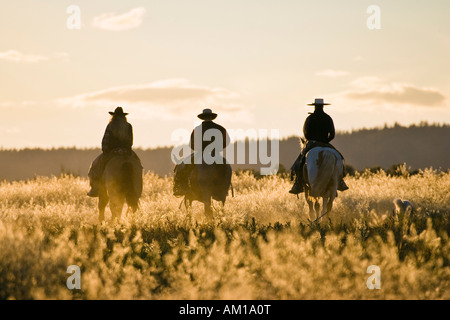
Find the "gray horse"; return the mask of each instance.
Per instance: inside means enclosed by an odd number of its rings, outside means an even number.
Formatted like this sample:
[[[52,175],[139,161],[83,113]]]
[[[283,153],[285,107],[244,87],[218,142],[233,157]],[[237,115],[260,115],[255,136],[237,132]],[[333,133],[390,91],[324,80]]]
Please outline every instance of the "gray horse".
[[[108,162],[105,168],[103,178],[104,178],[104,182],[100,188],[98,208],[99,210],[99,221],[103,221],[106,206],[109,202],[113,220],[116,219],[120,220],[121,215],[124,203],[126,202],[129,208],[134,212],[138,209],[139,199],[142,193],[143,178],[142,177],[142,167],[138,159],[125,152],[114,155]]]
[[[304,168],[303,166],[306,187],[305,192],[305,197],[308,204],[311,221],[317,221],[332,210],[333,202],[337,195],[337,187],[339,182],[343,175],[343,163],[342,158],[338,152],[335,149],[327,147],[315,147],[307,153]],[[322,210],[320,210],[320,197],[323,201]]]

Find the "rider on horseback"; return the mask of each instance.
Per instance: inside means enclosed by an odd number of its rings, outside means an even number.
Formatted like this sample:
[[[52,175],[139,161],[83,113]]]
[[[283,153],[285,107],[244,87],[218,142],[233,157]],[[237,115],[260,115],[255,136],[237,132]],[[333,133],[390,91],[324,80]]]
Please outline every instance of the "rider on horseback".
[[[190,138],[190,147],[194,152],[182,161],[182,166],[178,166],[178,170],[175,170],[174,185],[174,196],[184,196],[189,190],[189,178],[195,163],[196,164],[204,163],[213,164],[204,159],[214,159],[214,164],[224,164],[226,161],[219,155],[227,146],[230,142],[230,138],[225,128],[218,124],[212,121],[217,117],[217,113],[213,113],[211,109],[205,109],[197,117],[204,121],[192,131]],[[213,142],[215,147],[208,153],[207,147],[213,144]],[[211,140],[206,136],[211,134]],[[222,141],[215,141],[215,139],[219,139]]]
[[[114,112],[109,112],[112,116],[110,121],[107,126],[102,141],[102,154],[97,157],[92,163],[88,175],[90,182],[91,190],[86,194],[91,197],[99,197],[99,188],[102,182],[103,172],[107,163],[115,153],[120,152],[124,152],[132,155],[140,161],[138,157],[132,149],[133,139],[133,132],[132,125],[127,122],[126,116],[129,113],[124,113],[122,107],[117,107]]]
[[[293,186],[289,192],[293,194],[304,192],[303,166],[305,162],[305,157],[308,151],[317,146],[330,147],[336,150],[330,143],[335,137],[335,127],[332,118],[324,112],[323,107],[325,105],[329,105],[328,103],[324,103],[323,99],[315,99],[314,103],[308,105],[315,106],[314,112],[309,115],[305,121],[303,129],[304,136],[308,140],[306,145],[292,167],[292,173],[291,177],[295,174],[295,181]],[[343,191],[347,190],[349,188],[342,179],[338,185],[338,190]]]

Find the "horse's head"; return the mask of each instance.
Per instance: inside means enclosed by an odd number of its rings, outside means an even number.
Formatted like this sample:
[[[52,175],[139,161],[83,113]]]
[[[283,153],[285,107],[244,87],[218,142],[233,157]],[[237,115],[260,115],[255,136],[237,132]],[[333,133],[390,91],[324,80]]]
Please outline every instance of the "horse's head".
[[[395,208],[395,210],[394,210],[396,214],[400,214],[404,213],[409,214],[414,210],[414,208],[410,201],[406,200],[402,200],[397,198],[393,201]]]

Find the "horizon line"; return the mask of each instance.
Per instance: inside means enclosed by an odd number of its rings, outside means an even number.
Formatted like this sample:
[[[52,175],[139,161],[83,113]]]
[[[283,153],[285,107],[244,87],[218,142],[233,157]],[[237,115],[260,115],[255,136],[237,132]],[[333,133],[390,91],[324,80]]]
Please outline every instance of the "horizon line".
[[[396,122],[390,126],[386,123],[382,126],[376,126],[368,128],[364,127],[348,130],[336,130],[336,135],[347,135],[365,131],[378,130],[380,131],[388,129],[403,128],[415,128],[434,127],[443,128],[450,127],[450,123],[439,123],[435,122],[431,123],[427,121],[421,121],[421,122],[408,125],[402,125]],[[11,148],[0,146],[0,151],[17,151],[15,152],[33,150],[49,151],[60,150],[83,150],[85,151],[102,149],[100,146],[71,146],[67,145],[65,146],[59,145],[61,146],[53,146],[49,147],[37,146],[13,147]],[[163,149],[171,149],[175,147],[175,145],[160,145],[152,147],[136,146],[132,148],[135,150],[140,150],[145,151]],[[290,135],[273,140],[284,141],[294,138],[299,138],[303,137],[299,135]],[[234,141],[233,144],[240,143],[245,143],[248,141],[255,141],[255,139],[247,139]],[[272,141],[268,136],[267,141]]]

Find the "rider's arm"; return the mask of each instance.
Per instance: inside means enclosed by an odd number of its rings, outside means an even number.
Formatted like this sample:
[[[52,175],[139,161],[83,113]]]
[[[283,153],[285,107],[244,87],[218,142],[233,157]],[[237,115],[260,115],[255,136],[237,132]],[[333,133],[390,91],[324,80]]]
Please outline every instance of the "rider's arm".
[[[303,128],[303,133],[306,140],[313,140],[311,139],[310,130],[310,117],[308,116],[305,121]]]
[[[230,143],[231,140],[229,135],[227,131],[222,126],[222,131],[223,145],[223,149],[227,149],[226,148]]]
[[[328,142],[332,141],[334,139],[335,135],[335,129],[333,121],[331,117],[329,117],[329,123],[328,138]]]
[[[109,151],[110,148],[109,147],[111,139],[111,130],[110,125],[109,123],[105,131],[102,141],[102,151],[105,152]]]
[[[191,133],[190,140],[189,144],[191,149],[194,150],[195,150],[194,146],[195,144],[194,140],[195,132],[196,129],[194,129]]]
[[[128,147],[131,149],[131,148],[133,144],[133,131],[132,126],[133,125],[129,124],[129,133],[127,139],[128,137],[127,146]]]

